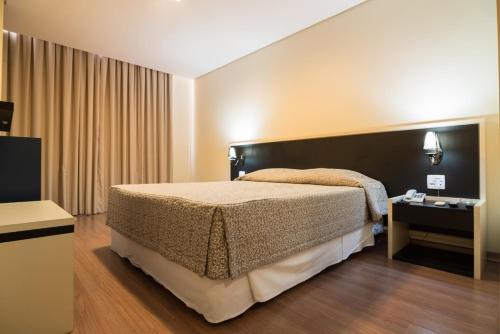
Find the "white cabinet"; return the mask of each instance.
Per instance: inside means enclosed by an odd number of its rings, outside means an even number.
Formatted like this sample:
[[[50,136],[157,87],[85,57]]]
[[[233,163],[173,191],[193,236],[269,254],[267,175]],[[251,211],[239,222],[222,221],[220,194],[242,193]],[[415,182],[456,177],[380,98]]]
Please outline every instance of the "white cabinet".
[[[73,327],[73,242],[74,218],[51,201],[7,203],[0,204],[0,333],[14,334],[19,333],[67,333],[72,331]]]

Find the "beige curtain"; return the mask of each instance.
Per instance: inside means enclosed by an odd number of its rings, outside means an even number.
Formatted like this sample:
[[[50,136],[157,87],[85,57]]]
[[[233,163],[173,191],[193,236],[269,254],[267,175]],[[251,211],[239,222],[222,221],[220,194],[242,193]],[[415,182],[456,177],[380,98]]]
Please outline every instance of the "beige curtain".
[[[168,182],[168,171],[167,160],[168,154],[167,137],[169,113],[168,78],[167,74],[10,32],[4,32],[4,99],[14,102],[15,108],[11,134],[16,136],[42,137],[42,198],[53,200],[73,214],[92,214],[106,211],[109,186],[116,184]]]

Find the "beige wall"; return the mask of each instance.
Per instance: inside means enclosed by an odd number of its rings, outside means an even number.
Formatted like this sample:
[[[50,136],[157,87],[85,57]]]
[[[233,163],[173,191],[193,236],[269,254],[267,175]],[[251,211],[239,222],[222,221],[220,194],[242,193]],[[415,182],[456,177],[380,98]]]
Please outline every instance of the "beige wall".
[[[2,94],[3,90],[2,91],[3,71],[3,38],[4,37],[0,38],[0,95]],[[3,31],[4,23],[4,1],[0,1],[0,31]]]
[[[193,140],[193,127],[194,101],[194,80],[178,76],[171,76],[170,85],[170,96],[171,102],[170,109],[171,125],[171,134],[170,138],[171,142],[171,178],[172,182],[189,182],[192,178],[192,166]]]
[[[229,178],[229,165],[226,157],[228,143],[241,141],[315,136],[358,131],[401,124],[487,115],[487,165],[490,232],[489,250],[500,252],[500,192],[500,177],[496,176],[500,167],[498,156],[500,150],[498,116],[499,102],[496,0],[371,0],[359,6],[204,76],[196,80],[195,147],[194,176],[197,181],[224,180]]]

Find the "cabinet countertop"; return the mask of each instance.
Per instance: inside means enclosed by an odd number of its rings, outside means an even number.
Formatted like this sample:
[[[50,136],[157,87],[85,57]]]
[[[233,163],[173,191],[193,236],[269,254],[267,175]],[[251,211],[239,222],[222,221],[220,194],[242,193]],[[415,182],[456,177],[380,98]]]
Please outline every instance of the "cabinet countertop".
[[[31,202],[26,202],[4,203],[0,203],[0,234],[14,232],[31,230],[36,229],[62,226],[74,224],[74,218],[68,213],[53,202],[51,201],[35,201]]]
[[[448,202],[446,200],[447,204],[443,206],[438,206],[434,205],[435,200],[427,200],[423,203],[411,203],[402,201],[396,202],[393,203],[394,206],[403,206],[401,207],[407,206],[418,207],[429,208],[440,209],[449,210],[466,211],[473,210],[473,206],[467,207],[464,202],[459,203],[456,207],[450,206]]]

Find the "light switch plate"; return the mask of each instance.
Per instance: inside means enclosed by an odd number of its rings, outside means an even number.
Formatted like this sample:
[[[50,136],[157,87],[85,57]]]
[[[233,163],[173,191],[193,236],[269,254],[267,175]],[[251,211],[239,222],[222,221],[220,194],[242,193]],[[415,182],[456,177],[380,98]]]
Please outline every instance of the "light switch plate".
[[[239,171],[239,175],[240,177],[245,175],[247,173],[244,171]]]
[[[429,189],[444,190],[445,188],[445,175],[427,175],[427,188]]]

